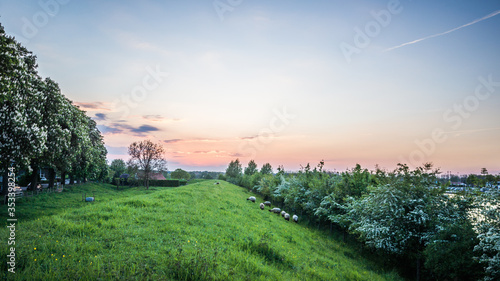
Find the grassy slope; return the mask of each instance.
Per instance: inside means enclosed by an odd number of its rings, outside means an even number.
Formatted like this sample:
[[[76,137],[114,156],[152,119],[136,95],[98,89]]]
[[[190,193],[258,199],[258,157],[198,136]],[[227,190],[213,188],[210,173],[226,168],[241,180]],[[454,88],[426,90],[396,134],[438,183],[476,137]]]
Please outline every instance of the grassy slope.
[[[15,277],[19,280],[96,280],[100,278],[106,280],[210,280],[400,280],[397,274],[378,272],[373,265],[341,243],[303,225],[285,221],[282,217],[259,209],[258,204],[244,200],[251,194],[244,189],[225,182],[215,186],[212,180],[175,188],[153,188],[149,191],[134,189],[114,191],[111,185],[86,184],[60,194],[45,194],[19,204],[15,209],[19,221],[16,232],[17,274],[6,274],[6,264],[7,246],[2,246],[0,252],[1,272],[0,277]],[[96,203],[86,203],[81,201],[82,190],[96,190]],[[0,237],[7,237],[7,230],[4,226],[0,231]],[[6,217],[4,207],[1,216]]]

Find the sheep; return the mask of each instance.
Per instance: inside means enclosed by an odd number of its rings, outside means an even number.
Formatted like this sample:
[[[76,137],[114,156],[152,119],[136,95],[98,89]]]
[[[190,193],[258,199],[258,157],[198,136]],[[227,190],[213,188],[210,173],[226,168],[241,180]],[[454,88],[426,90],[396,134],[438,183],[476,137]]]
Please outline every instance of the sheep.
[[[281,212],[281,216],[284,217],[286,213],[284,210],[282,211]]]
[[[284,214],[284,219],[288,221],[289,221],[290,217],[291,216],[287,213]]]
[[[265,206],[264,203],[260,203],[260,209],[263,210],[264,210]]]
[[[270,201],[266,201],[263,203],[265,206],[269,206],[270,207],[271,206],[271,202]]]
[[[246,199],[249,200],[255,203],[256,202],[256,198],[253,196],[250,197]]]
[[[295,223],[298,223],[298,216],[297,215],[293,215],[293,217],[292,218]]]
[[[272,208],[274,209],[270,209],[269,211],[275,213],[280,214],[281,210],[280,208]]]

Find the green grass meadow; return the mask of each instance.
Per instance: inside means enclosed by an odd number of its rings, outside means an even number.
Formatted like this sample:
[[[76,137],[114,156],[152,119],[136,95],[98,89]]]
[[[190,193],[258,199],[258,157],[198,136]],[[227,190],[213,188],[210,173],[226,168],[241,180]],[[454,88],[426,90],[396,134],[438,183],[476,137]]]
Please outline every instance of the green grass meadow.
[[[130,188],[117,191],[115,186],[104,184],[85,184],[72,187],[61,193],[42,194],[16,203],[16,274],[7,272],[8,238],[9,232],[6,227],[1,227],[0,234],[2,238],[0,279],[5,280],[303,280],[402,280],[397,273],[385,271],[339,240],[322,231],[315,230],[303,224],[285,221],[282,217],[259,209],[259,202],[264,201],[257,196],[257,204],[246,200],[252,194],[245,189],[222,181],[217,185],[213,179],[174,188]],[[88,203],[82,201],[82,192],[90,196],[93,190],[96,202]],[[2,205],[3,226],[7,224],[6,206]]]

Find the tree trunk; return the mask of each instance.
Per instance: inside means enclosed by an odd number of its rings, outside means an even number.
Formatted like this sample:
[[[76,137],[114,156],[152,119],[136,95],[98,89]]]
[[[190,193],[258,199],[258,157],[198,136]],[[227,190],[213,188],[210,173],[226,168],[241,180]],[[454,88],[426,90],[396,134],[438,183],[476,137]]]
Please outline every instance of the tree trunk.
[[[330,235],[334,234],[333,233],[333,224],[334,223],[330,222]]]
[[[66,171],[62,171],[61,174],[61,184],[64,186],[65,185]]]
[[[37,164],[36,163],[32,163],[31,165],[33,172],[32,170],[31,178],[30,183],[31,181],[31,187],[33,191],[35,191],[37,190],[38,180],[38,169],[39,169]]]
[[[1,193],[2,197],[2,203],[4,199],[4,196],[8,194],[8,176],[9,170],[8,172],[8,167],[7,165],[3,167],[2,168],[2,180],[3,178],[2,185],[2,189]]]
[[[75,181],[75,177],[74,173],[70,173],[69,178],[69,185],[73,185]]]
[[[416,281],[420,281],[420,258],[417,258],[416,263]]]
[[[53,188],[54,186],[55,176],[55,172],[54,168],[49,168],[49,188]]]

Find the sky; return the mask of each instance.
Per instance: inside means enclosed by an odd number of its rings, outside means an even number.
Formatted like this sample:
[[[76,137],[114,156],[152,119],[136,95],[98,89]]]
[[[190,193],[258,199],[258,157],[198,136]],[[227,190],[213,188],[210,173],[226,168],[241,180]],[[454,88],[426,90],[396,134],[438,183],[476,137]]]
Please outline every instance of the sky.
[[[430,162],[445,173],[479,173],[484,166],[492,175],[500,172],[500,1],[336,1],[260,0],[134,1],[84,1],[66,0],[10,1],[0,0],[0,21],[8,34],[13,36],[37,56],[40,75],[57,81],[63,93],[95,120],[104,137],[109,159],[128,159],[127,148],[132,142],[148,139],[163,145],[169,169],[224,171],[230,161],[239,158],[244,167],[253,158],[260,167],[268,161],[275,169],[279,164],[294,172],[309,163],[314,166],[324,159],[326,170],[343,171],[358,164],[371,170],[377,165],[392,171],[399,162],[414,167]]]

